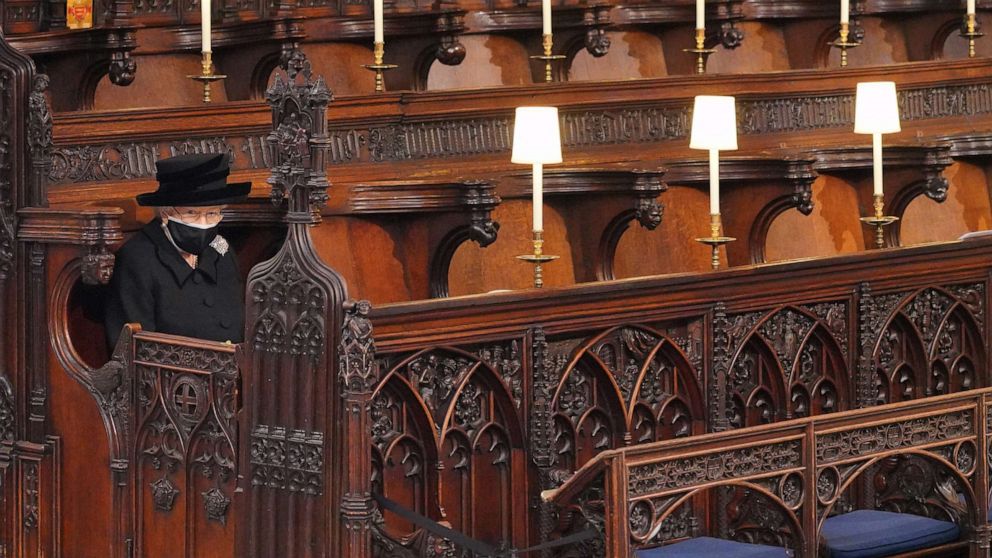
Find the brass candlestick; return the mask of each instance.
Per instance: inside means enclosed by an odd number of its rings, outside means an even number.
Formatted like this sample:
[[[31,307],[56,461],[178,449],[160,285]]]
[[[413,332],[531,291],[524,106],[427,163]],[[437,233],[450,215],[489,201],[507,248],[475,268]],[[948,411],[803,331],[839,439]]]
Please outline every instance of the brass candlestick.
[[[961,32],[961,36],[968,39],[969,43],[969,57],[974,58],[976,54],[975,49],[975,39],[983,36],[984,34],[978,30],[976,16],[975,14],[967,14]]]
[[[198,75],[187,75],[187,77],[194,80],[203,82],[203,103],[211,103],[211,83],[217,81],[225,79],[227,76],[213,73],[212,52],[203,52],[201,62],[202,72]]]
[[[829,44],[833,47],[840,48],[841,54],[841,67],[846,67],[848,63],[847,53],[847,49],[856,47],[861,45],[857,42],[853,42],[849,40],[850,32],[850,28],[849,23],[841,23],[840,26],[839,38]]]
[[[558,259],[560,256],[548,255],[543,253],[543,230],[533,230],[533,253],[524,255],[517,256],[518,259],[534,264],[534,288],[543,288],[543,273],[542,264],[548,262]]]
[[[380,93],[384,92],[384,72],[399,67],[394,64],[386,64],[383,62],[384,58],[384,42],[374,42],[373,59],[373,64],[367,64],[362,66],[371,71],[375,72],[375,92]]]
[[[722,223],[720,214],[711,214],[711,220],[710,224],[711,232],[710,237],[696,238],[696,241],[711,246],[712,255],[711,264],[714,270],[719,269],[719,247],[737,239],[733,237],[721,236]]]
[[[693,53],[697,55],[696,66],[696,74],[704,74],[707,60],[710,55],[716,52],[716,49],[705,49],[705,28],[700,28],[696,29],[695,42],[695,48],[691,49],[683,49],[683,52]]]
[[[545,62],[545,82],[550,84],[553,80],[552,69],[552,62],[562,60],[566,58],[564,55],[552,55],[553,45],[553,34],[544,34],[542,38],[543,50],[543,55],[534,55],[530,56],[531,59],[542,60]]]
[[[863,217],[859,219],[867,225],[875,227],[876,236],[875,243],[878,248],[883,248],[885,244],[884,233],[884,228],[899,220],[899,217],[884,215],[883,209],[884,207],[884,195],[880,194],[874,194],[873,199],[874,215],[870,217]]]

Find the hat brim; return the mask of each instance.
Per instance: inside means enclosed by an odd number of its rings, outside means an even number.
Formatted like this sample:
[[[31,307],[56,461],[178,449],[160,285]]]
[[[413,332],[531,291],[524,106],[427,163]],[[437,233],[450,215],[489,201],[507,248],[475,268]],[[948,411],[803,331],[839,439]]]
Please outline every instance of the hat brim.
[[[160,192],[154,192],[139,194],[136,198],[138,205],[143,206],[161,207],[176,206],[204,206],[221,205],[246,201],[252,186],[252,182],[240,182],[238,183],[229,183],[223,188],[196,191],[185,193],[178,193],[164,194]]]

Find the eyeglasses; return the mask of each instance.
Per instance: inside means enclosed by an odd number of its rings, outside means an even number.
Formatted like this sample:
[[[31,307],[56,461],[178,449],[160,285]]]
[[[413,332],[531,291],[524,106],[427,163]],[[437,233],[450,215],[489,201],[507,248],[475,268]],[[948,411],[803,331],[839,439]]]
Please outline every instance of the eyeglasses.
[[[215,223],[221,221],[223,217],[221,209],[214,209],[203,211],[190,208],[172,208],[172,210],[183,222],[196,222],[201,221],[207,223]]]

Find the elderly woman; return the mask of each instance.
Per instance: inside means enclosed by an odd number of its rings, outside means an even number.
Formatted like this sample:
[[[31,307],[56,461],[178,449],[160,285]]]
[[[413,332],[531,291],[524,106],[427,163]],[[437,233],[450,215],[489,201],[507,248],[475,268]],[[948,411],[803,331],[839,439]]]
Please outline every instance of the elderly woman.
[[[250,191],[251,183],[226,184],[229,167],[227,155],[204,154],[174,157],[156,162],[158,191],[137,196],[138,205],[157,207],[158,216],[129,239],[118,251],[105,318],[108,340],[113,348],[125,323],[138,323],[146,330],[218,341],[240,342],[244,334],[243,286],[235,255],[224,238],[216,233],[225,204],[244,200]]]

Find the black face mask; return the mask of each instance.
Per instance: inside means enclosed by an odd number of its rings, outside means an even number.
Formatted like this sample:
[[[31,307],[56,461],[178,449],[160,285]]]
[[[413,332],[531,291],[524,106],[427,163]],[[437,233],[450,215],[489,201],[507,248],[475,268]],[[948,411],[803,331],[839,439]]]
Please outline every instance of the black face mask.
[[[181,249],[191,254],[199,256],[207,248],[217,235],[217,226],[213,225],[205,228],[195,226],[180,222],[170,217],[166,224],[175,244]]]

